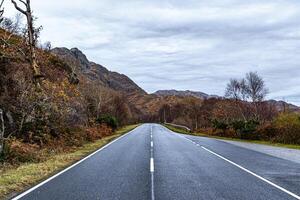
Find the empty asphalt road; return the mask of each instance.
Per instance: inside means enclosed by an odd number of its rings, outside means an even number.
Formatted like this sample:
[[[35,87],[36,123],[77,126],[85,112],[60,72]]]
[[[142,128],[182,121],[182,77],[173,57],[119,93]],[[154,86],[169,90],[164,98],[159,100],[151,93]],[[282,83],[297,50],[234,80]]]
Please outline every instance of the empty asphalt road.
[[[207,200],[213,199],[254,200],[264,199],[269,200],[300,199],[300,164],[220,141],[212,139],[176,134],[159,125],[153,124],[146,124],[139,127],[105,147],[83,161],[64,171],[58,175],[49,179],[28,191],[14,198],[16,199],[41,200],[72,200],[83,199],[116,200],[120,199],[129,200],[196,200],[200,199]]]

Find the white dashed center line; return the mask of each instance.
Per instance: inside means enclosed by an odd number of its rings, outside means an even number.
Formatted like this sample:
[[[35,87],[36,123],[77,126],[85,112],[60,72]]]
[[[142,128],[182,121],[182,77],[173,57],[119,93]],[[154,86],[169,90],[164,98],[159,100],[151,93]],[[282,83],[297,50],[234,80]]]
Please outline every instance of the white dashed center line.
[[[151,151],[150,160],[150,166],[151,182],[151,200],[155,200],[154,189],[154,149],[153,134],[153,126],[151,126],[150,134],[151,138],[150,143],[150,153]]]

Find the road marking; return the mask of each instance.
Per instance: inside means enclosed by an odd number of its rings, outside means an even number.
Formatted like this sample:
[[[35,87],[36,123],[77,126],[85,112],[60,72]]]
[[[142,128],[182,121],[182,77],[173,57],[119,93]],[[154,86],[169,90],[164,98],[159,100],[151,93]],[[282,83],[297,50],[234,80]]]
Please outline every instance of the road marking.
[[[208,149],[203,146],[201,146],[201,148],[218,157],[235,166],[248,173],[265,182],[276,188],[289,195],[299,200],[300,200],[300,196],[299,196],[276,184],[266,179],[243,167],[224,157]],[[190,142],[195,143],[192,140],[178,134],[175,134],[182,138]],[[200,146],[198,143],[197,146]]]
[[[153,173],[154,171],[154,159],[152,157],[150,160],[150,172]]]
[[[98,150],[84,158],[80,160],[74,164],[65,169],[51,177],[42,182],[28,190],[13,198],[12,199],[12,200],[16,200],[20,199],[26,195],[30,193],[38,188],[52,180],[62,174],[76,166],[81,163],[98,153],[119,140],[126,136],[135,131],[138,127],[131,131],[121,136],[109,143],[104,146]]]
[[[233,165],[248,173],[265,182],[280,190],[297,199],[300,200],[300,196],[297,195],[289,191],[284,188],[279,186],[272,182],[262,177],[247,169],[241,166],[226,158],[206,148],[202,146],[201,147],[201,148],[220,158]]]
[[[151,173],[151,200],[155,200],[154,187],[154,173]]]
[[[151,138],[150,142],[151,140],[150,157],[150,166],[151,182],[151,200],[155,200],[154,185],[154,150],[153,135],[153,126],[151,126],[151,130],[150,132]]]

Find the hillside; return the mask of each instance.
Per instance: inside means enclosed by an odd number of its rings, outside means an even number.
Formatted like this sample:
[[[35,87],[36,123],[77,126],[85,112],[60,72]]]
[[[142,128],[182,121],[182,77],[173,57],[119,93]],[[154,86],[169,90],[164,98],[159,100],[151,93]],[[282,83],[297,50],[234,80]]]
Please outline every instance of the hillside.
[[[73,70],[77,73],[85,75],[89,79],[93,81],[97,81],[104,86],[112,89],[118,91],[126,93],[135,93],[146,94],[146,92],[142,89],[135,83],[131,79],[124,75],[116,72],[112,72],[107,69],[101,65],[91,62],[87,59],[86,55],[82,53],[79,49],[75,48],[70,49],[64,48],[55,48],[50,52],[57,56],[69,65],[73,67]]]
[[[172,90],[159,90],[153,94],[160,96],[175,96],[186,97],[191,96],[197,98],[203,99],[216,98],[220,98],[219,96],[215,95],[209,95],[205,93],[201,92],[192,91],[188,90],[184,91]]]
[[[148,120],[153,118],[157,118],[156,116],[163,105],[175,105],[185,101],[191,98],[198,99],[200,101],[212,99],[220,99],[224,98],[216,95],[210,95],[202,92],[186,90],[187,91],[169,90],[159,90],[152,94],[148,94],[128,77],[120,73],[110,71],[102,65],[89,61],[86,55],[80,50],[76,48],[69,49],[65,48],[55,48],[51,50],[52,54],[59,57],[64,62],[71,66],[73,71],[77,74],[86,78],[96,84],[101,84],[102,86],[122,93],[127,100],[132,112],[139,120]],[[280,101],[271,100],[266,102],[276,107],[277,111],[282,111],[285,109],[292,111],[298,111],[300,110],[297,106]]]
[[[161,97],[172,97],[170,96],[177,97],[193,97],[205,100],[213,98],[220,99],[225,98],[220,96],[214,95],[209,95],[205,93],[201,92],[186,90],[187,91],[169,90],[159,90],[156,92],[152,94]],[[282,111],[287,110],[294,112],[300,112],[300,108],[297,106],[293,104],[288,103],[283,101],[271,100],[267,100],[266,102],[271,105],[275,106],[278,111]]]
[[[266,101],[275,106],[278,111],[287,111],[296,112],[300,112],[300,107],[297,106],[293,104],[288,103],[283,101],[270,100]]]

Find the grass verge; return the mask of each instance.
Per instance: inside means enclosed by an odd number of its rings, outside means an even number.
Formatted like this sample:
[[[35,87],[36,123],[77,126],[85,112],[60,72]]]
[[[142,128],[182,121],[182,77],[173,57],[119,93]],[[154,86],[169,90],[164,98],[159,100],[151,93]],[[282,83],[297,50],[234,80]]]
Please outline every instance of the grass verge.
[[[272,146],[277,147],[281,147],[285,148],[294,149],[300,150],[300,145],[295,145],[278,143],[274,143],[270,141],[254,140],[245,140],[241,139],[224,137],[207,135],[208,134],[199,133],[189,132],[185,130],[181,129],[168,125],[163,125],[167,128],[174,132],[190,135],[196,136],[207,137],[217,139],[225,140],[242,142],[249,143],[259,144]]]
[[[27,188],[38,183],[55,174],[67,167],[83,158],[122,135],[132,130],[139,125],[131,125],[122,128],[116,131],[114,135],[103,138],[102,139],[92,143],[88,143],[81,147],[71,152],[62,153],[54,155],[49,157],[46,161],[38,163],[25,163],[16,168],[9,166],[2,165],[0,169],[0,199],[6,199],[11,197],[17,193],[22,191]]]
[[[193,135],[195,134],[184,129],[182,129],[169,125],[164,124],[162,125],[174,132],[185,134],[192,135]]]

